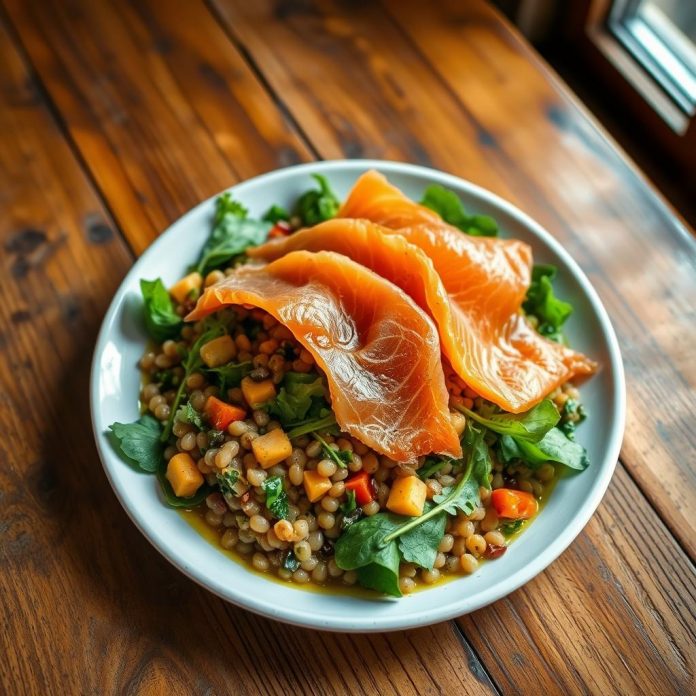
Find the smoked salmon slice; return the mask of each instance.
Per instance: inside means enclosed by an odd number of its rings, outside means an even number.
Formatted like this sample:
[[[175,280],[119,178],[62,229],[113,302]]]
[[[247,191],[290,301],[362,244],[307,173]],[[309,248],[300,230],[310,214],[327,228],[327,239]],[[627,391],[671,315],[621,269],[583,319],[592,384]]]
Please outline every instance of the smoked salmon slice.
[[[338,229],[321,233],[325,238],[310,243],[311,249],[326,248],[341,252],[382,274],[410,294],[422,308],[427,309],[438,325],[443,349],[455,372],[474,390],[506,411],[516,413],[528,410],[559,386],[576,375],[592,374],[597,365],[585,356],[539,335],[528,323],[520,309],[530,282],[532,258],[531,248],[523,242],[470,236],[447,224],[434,212],[410,200],[379,173],[372,171],[360,177],[339,212],[339,216],[369,220],[383,226],[377,232],[359,232],[353,245],[342,239]],[[378,241],[378,236],[397,235],[422,250],[431,261],[435,274],[424,268],[421,258],[413,254],[396,269],[389,266],[389,255],[396,253],[392,245]],[[284,243],[290,250],[309,240],[300,232],[284,240],[264,245],[249,254],[272,259],[279,254]],[[356,232],[355,226],[344,229],[346,236]],[[421,284],[412,277],[423,273]]]
[[[461,457],[461,444],[451,423],[437,330],[429,317],[399,288],[346,256],[331,252],[294,251],[263,267],[244,266],[205,291],[186,320],[195,321],[228,305],[251,305],[267,311],[290,330],[298,341],[310,352],[327,377],[334,413],[340,428],[376,451],[398,462],[415,465],[418,457],[435,452],[454,457]]]

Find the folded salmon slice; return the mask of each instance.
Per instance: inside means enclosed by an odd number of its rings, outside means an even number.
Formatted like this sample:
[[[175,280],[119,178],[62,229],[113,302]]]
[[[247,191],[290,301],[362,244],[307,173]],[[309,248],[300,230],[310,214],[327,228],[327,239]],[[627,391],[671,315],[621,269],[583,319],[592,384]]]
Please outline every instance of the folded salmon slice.
[[[593,373],[597,365],[585,356],[539,335],[521,314],[521,306],[530,283],[532,256],[530,247],[521,241],[473,237],[444,222],[436,213],[412,201],[377,172],[371,170],[359,178],[339,212],[340,217],[365,219],[384,226],[383,233],[400,235],[423,251],[431,260],[450,302],[449,313],[428,302],[428,309],[439,325],[443,348],[455,371],[471,388],[506,411],[518,413],[529,409],[571,377]],[[391,279],[403,288],[407,280]],[[403,275],[418,270],[404,267]],[[431,290],[430,296],[440,296],[440,290]],[[427,283],[432,285],[433,279],[429,277]]]
[[[295,337],[313,356],[326,375],[336,419],[341,429],[375,450],[399,462],[415,464],[417,457],[435,452],[455,457],[461,456],[461,445],[449,418],[448,397],[440,357],[438,333],[430,318],[400,289],[366,268],[338,253],[297,251],[262,267],[243,267],[205,291],[186,321],[195,321],[228,305],[251,305],[267,311],[292,332]]]

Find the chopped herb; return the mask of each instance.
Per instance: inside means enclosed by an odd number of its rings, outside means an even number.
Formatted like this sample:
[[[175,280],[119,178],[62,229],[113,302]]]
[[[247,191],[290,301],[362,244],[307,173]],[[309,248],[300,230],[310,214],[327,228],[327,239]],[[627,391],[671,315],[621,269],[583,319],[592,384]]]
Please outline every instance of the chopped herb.
[[[283,568],[292,572],[296,571],[300,567],[300,563],[296,557],[292,549],[289,549],[284,556],[281,564]]]
[[[347,450],[340,450],[332,448],[318,433],[312,431],[312,435],[320,444],[324,455],[334,461],[339,468],[346,468],[347,464],[353,461],[353,456],[351,451]]]
[[[287,372],[283,380],[283,385],[275,399],[269,403],[268,408],[269,412],[277,417],[280,422],[285,426],[301,422],[307,417],[311,410],[317,411],[327,405],[324,395],[324,386],[322,378],[316,375],[294,372]]]
[[[335,415],[331,412],[316,418],[307,420],[296,425],[286,433],[289,439],[293,439],[313,432],[323,432],[335,429],[336,425]]]
[[[354,490],[347,490],[347,500],[339,506],[343,516],[341,523],[341,529],[345,530],[358,521],[363,517],[363,512],[361,508],[357,506],[355,494]]]
[[[121,454],[131,463],[141,470],[149,473],[156,472],[162,461],[163,455],[163,447],[160,441],[160,436],[162,429],[160,422],[151,415],[145,414],[134,423],[124,424],[116,422],[111,425],[110,429],[118,443],[118,448]]]
[[[206,369],[206,373],[213,376],[216,380],[221,394],[226,394],[227,390],[240,385],[242,380],[252,369],[252,363],[248,361],[241,363],[229,363],[223,366]]]
[[[210,448],[215,447],[221,444],[224,440],[225,435],[225,431],[217,430],[209,430],[207,434],[208,434],[208,447]]]
[[[175,311],[173,302],[161,279],[150,281],[141,279],[140,286],[144,304],[144,315],[146,327],[151,337],[158,343],[162,343],[166,340],[177,338],[180,334],[183,324],[182,319]]]
[[[421,204],[439,214],[444,221],[458,228],[469,235],[476,236],[496,237],[499,231],[498,226],[494,219],[485,215],[469,215],[466,210],[461,200],[457,194],[439,185],[431,185],[426,188]]]
[[[275,476],[266,479],[263,483],[262,487],[266,494],[266,506],[271,513],[278,519],[287,519],[289,502],[288,498],[283,486],[283,478],[279,476]]]
[[[203,422],[201,416],[197,410],[193,407],[189,401],[178,408],[175,418],[178,422],[187,423],[195,426],[201,430],[203,427]]]
[[[231,467],[215,474],[222,494],[232,496],[236,495],[234,488],[240,478],[239,471]]]
[[[308,226],[312,226],[336,216],[340,206],[340,202],[330,187],[328,181],[324,176],[317,174],[311,175],[319,183],[319,189],[313,189],[306,192],[299,198],[293,212],[300,217],[304,225]]]
[[[159,370],[152,375],[152,382],[160,384],[160,391],[166,391],[172,388],[179,386],[180,380],[173,370]]]
[[[516,520],[507,522],[501,525],[500,530],[506,537],[510,537],[519,531],[523,525],[526,520],[518,519]]]

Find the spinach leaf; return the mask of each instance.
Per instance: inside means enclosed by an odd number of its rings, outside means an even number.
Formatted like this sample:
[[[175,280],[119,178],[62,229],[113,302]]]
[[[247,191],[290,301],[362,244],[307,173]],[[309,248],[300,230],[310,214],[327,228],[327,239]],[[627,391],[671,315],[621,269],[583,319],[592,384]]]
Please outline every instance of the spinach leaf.
[[[266,240],[271,223],[267,221],[248,219],[248,211],[227,192],[217,199],[217,205],[213,228],[210,236],[202,249],[199,259],[195,266],[195,270],[204,275],[215,268],[219,268],[236,256],[242,253],[250,246],[261,244]]]
[[[484,416],[463,406],[458,407],[465,415],[495,432],[504,435],[509,435],[518,439],[522,439],[532,442],[537,442],[558,422],[560,415],[556,407],[551,400],[546,399],[527,412],[519,414],[501,413],[496,413]]]
[[[175,419],[180,422],[191,424],[202,430],[203,426],[203,422],[201,416],[197,410],[187,401],[184,405],[180,406],[176,414]]]
[[[166,340],[178,337],[183,326],[182,318],[175,312],[173,302],[161,279],[151,281],[140,279],[140,288],[144,303],[144,317],[147,330],[151,337],[158,343],[162,343]]]
[[[289,221],[290,217],[289,213],[282,207],[274,204],[266,211],[262,217],[262,220],[275,224],[279,221]]]
[[[129,424],[114,423],[109,427],[117,441],[120,452],[131,463],[137,466],[140,470],[150,473],[157,471],[163,460],[163,447],[160,441],[160,436],[162,429],[159,421],[147,413],[137,421]]]
[[[273,515],[279,519],[287,519],[289,502],[288,498],[283,486],[283,479],[279,476],[274,476],[266,479],[261,485],[266,494],[266,506]]]
[[[251,361],[239,363],[230,363],[219,367],[206,369],[206,373],[213,376],[217,381],[221,394],[226,394],[227,390],[234,387],[238,387],[241,383],[242,379],[251,371],[252,367]]]
[[[306,192],[299,198],[294,209],[294,213],[300,217],[304,225],[308,226],[312,226],[336,216],[336,215],[341,204],[332,190],[327,180],[323,175],[313,174],[312,177],[319,183],[319,189],[313,189]]]
[[[268,409],[270,413],[276,416],[283,425],[293,424],[304,420],[313,404],[313,399],[320,399],[325,405],[323,381],[321,377],[303,373],[287,372],[284,378],[283,385],[275,399],[269,404]]]
[[[231,467],[215,474],[219,485],[220,491],[223,495],[236,496],[235,487],[240,478],[239,471]]]
[[[346,468],[347,464],[353,461],[352,451],[346,450],[340,450],[332,448],[319,434],[313,432],[312,436],[320,443],[324,456],[334,461],[339,468]]]
[[[469,215],[466,210],[461,200],[457,194],[439,185],[431,185],[426,188],[421,204],[439,214],[444,221],[458,228],[471,236],[479,236],[494,237],[498,236],[499,228],[494,219],[485,215]]]
[[[522,453],[521,459],[533,468],[549,461],[557,462],[575,470],[583,470],[588,467],[589,461],[586,450],[578,443],[570,439],[558,428],[553,428],[538,442],[534,443],[518,439],[517,444]]]
[[[206,483],[201,486],[193,496],[186,498],[176,496],[166,476],[166,466],[162,465],[157,470],[157,478],[160,484],[164,499],[168,506],[181,509],[189,509],[201,504],[207,496],[214,492],[214,488]]]
[[[522,306],[527,315],[535,316],[538,320],[537,331],[541,334],[557,342],[562,342],[561,328],[574,309],[571,304],[561,300],[555,296],[551,280],[556,276],[557,270],[555,266],[547,264],[538,264],[533,267],[531,284],[527,292],[526,298]]]
[[[441,512],[404,534],[398,537],[398,546],[404,561],[413,563],[428,570],[432,569],[438,553],[437,549],[445,531],[446,519],[445,513]],[[432,503],[428,503],[425,508],[426,512],[434,507]]]
[[[400,557],[396,544],[392,542],[378,552],[373,558],[373,562],[357,569],[358,582],[362,586],[386,594],[397,597],[402,596],[399,584],[399,571]]]

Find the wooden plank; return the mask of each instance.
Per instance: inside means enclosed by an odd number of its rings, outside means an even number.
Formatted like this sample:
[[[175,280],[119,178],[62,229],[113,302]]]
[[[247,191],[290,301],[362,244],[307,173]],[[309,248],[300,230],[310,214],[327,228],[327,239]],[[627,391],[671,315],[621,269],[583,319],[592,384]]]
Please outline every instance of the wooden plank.
[[[621,341],[628,380],[628,424],[621,459],[692,558],[696,553],[696,483],[691,465],[696,458],[696,434],[690,424],[696,408],[696,362],[691,358],[696,334],[694,318],[696,244],[691,236],[585,112],[484,3],[437,3],[431,8],[413,0],[393,2],[390,15],[371,2],[348,10],[338,3],[324,2],[304,6],[215,0],[218,11],[324,157],[360,155],[411,160],[451,171],[486,187],[518,204],[560,239],[587,272],[610,312]]]
[[[415,631],[371,637],[322,634],[273,623],[232,607],[195,585],[159,557],[122,511],[103,474],[92,441],[87,398],[89,361],[98,326],[115,287],[133,260],[112,221],[63,137],[4,29],[0,23],[0,235],[5,286],[0,311],[0,349],[5,369],[0,370],[0,568],[0,693],[134,693],[347,694],[495,693],[495,689],[479,661],[453,622]]]
[[[98,188],[106,195],[115,218],[135,250],[140,253],[170,223],[195,204],[239,180],[308,158],[308,151],[205,7],[194,2],[95,2],[33,3],[11,0],[6,5],[37,68]]]

